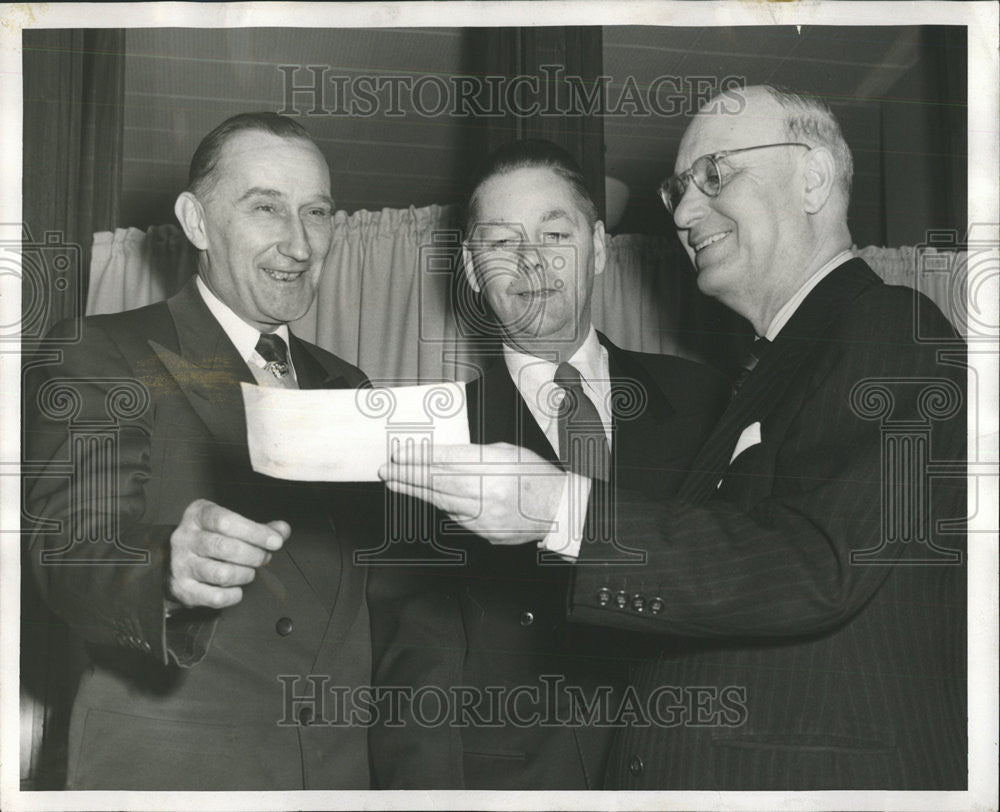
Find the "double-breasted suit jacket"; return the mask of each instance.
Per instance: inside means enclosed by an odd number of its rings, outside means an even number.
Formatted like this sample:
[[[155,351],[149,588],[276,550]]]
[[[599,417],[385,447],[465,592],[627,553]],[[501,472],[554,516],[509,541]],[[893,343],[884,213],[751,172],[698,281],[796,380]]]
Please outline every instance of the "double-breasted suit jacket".
[[[353,548],[374,543],[365,522],[381,518],[381,501],[375,500],[377,516],[363,509],[357,493],[261,477],[250,468],[240,382],[255,383],[251,372],[201,298],[193,281],[170,300],[129,312],[83,319],[81,340],[64,345],[60,363],[29,367],[26,382],[25,462],[43,471],[25,482],[25,506],[37,522],[25,552],[47,604],[86,641],[89,661],[77,692],[70,728],[68,787],[72,789],[245,789],[368,788],[366,729],[337,724],[329,688],[367,684],[370,677],[370,624],[364,598],[365,572],[352,565]],[[183,610],[165,618],[164,600],[171,534],[189,503],[202,497],[256,521],[287,520],[293,529],[287,543],[244,589],[241,603],[222,610]],[[292,336],[290,351],[300,388],[354,388],[366,380],[356,367]],[[69,459],[77,470],[71,481],[53,472]],[[110,452],[99,439],[114,433],[117,449]],[[52,337],[73,335],[73,326],[58,326]]]

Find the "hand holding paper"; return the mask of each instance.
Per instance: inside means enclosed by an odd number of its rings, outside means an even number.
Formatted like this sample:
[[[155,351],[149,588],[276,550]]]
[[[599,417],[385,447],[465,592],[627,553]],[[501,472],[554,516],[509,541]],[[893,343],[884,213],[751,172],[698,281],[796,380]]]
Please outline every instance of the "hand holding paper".
[[[432,461],[421,448],[399,448],[379,473],[390,489],[429,502],[474,533],[496,544],[514,545],[542,539],[550,530],[566,483],[566,473],[529,450],[505,443],[486,445],[434,445]]]

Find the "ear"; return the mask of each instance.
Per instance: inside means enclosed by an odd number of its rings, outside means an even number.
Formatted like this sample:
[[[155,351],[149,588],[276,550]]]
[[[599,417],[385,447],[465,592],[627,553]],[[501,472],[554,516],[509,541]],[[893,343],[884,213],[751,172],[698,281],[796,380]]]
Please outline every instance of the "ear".
[[[603,221],[597,220],[594,225],[593,230],[594,276],[600,275],[603,271],[605,267],[607,250],[606,245],[606,237]]]
[[[482,292],[476,274],[473,255],[466,242],[463,242],[462,246],[463,266],[464,272],[469,285],[477,294]]]
[[[205,215],[201,203],[193,193],[186,191],[180,194],[175,203],[174,212],[188,240],[199,250],[207,250],[208,242],[205,226]]]
[[[826,147],[813,147],[805,158],[805,179],[803,203],[804,209],[808,214],[816,214],[825,206],[835,187],[836,167],[831,153]]]

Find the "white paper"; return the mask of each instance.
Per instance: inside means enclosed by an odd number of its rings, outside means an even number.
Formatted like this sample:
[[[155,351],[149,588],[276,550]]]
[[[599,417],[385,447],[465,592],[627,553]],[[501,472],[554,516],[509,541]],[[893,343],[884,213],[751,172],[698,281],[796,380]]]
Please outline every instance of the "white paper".
[[[436,444],[466,444],[470,442],[464,384],[449,383],[350,390],[346,389],[295,390],[242,383],[248,443],[253,470],[276,478],[304,481],[358,482],[378,480],[377,469],[387,461],[391,449],[395,443]]]

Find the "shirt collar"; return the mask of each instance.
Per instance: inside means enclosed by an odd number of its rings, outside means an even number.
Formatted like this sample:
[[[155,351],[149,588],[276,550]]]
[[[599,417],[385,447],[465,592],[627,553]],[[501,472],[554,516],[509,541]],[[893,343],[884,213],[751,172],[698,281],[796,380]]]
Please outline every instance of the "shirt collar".
[[[848,249],[838,254],[826,263],[812,275],[805,282],[774,316],[764,335],[769,341],[773,341],[808,295],[825,277],[842,264],[854,257],[853,249]]]
[[[547,359],[521,352],[504,343],[503,348],[504,358],[512,380],[518,383],[519,391],[538,391],[542,386],[553,382],[558,365]],[[606,379],[607,375],[605,362],[606,352],[599,342],[595,328],[591,323],[587,337],[568,362],[579,371],[584,382]]]
[[[241,357],[249,363],[254,363],[255,348],[261,334],[259,330],[246,322],[212,292],[199,275],[196,279],[196,286],[206,305],[236,348]],[[274,332],[284,340],[289,347],[289,331],[286,324],[281,324]]]

